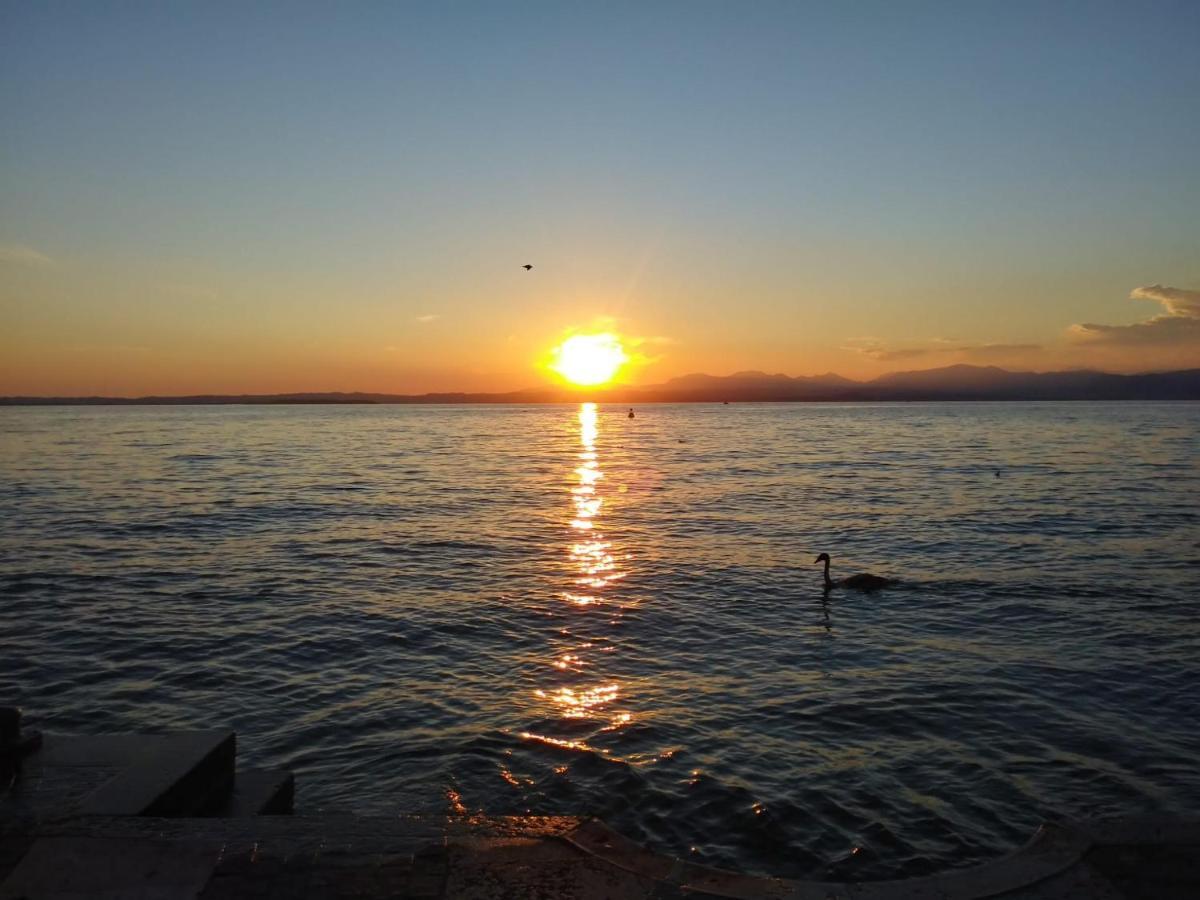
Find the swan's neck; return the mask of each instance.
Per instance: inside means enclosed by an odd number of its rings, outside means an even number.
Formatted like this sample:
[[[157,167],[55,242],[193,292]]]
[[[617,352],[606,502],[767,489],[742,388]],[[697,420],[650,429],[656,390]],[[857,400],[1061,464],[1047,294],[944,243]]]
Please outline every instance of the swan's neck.
[[[830,560],[827,558],[824,562],[824,582],[827,587],[833,586],[834,582],[830,579]]]

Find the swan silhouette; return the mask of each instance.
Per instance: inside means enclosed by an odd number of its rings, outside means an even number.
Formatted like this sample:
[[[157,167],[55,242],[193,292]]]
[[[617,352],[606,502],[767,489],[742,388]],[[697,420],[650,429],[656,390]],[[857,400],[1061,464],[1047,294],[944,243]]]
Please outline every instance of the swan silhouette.
[[[824,586],[826,590],[835,587],[841,587],[863,591],[871,591],[894,585],[897,581],[872,574],[858,574],[837,580],[830,579],[830,556],[826,553],[822,553],[815,558],[815,563],[824,562]]]

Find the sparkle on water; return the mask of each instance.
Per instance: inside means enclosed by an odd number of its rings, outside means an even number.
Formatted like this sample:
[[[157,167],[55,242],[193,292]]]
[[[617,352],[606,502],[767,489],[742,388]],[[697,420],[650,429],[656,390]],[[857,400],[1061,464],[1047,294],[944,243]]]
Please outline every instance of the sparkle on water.
[[[646,406],[635,419],[587,404],[580,407],[320,407],[60,408],[0,409],[0,696],[25,706],[34,726],[63,732],[236,726],[245,764],[294,767],[302,811],[597,814],[632,837],[670,853],[736,869],[806,877],[895,877],[990,859],[1021,844],[1043,817],[1193,810],[1200,804],[1200,713],[1195,686],[1200,600],[1200,405],[993,404]],[[867,570],[903,578],[902,587],[870,595],[821,591],[819,551],[831,552],[838,574]]]

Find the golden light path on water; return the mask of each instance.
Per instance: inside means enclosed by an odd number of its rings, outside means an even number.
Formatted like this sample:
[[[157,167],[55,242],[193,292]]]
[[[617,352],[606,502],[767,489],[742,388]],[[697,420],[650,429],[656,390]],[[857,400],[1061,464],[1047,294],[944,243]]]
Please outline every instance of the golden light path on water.
[[[608,587],[626,576],[609,542],[599,527],[604,504],[601,486],[603,479],[598,450],[599,420],[596,403],[582,403],[578,414],[580,449],[577,455],[578,464],[574,470],[575,481],[570,488],[571,500],[569,524],[572,536],[569,552],[575,574],[574,585],[561,595],[565,602],[580,609],[581,613],[598,613],[607,602],[605,592]],[[632,713],[616,708],[621,698],[621,686],[616,680],[589,678],[576,685],[535,690],[539,703],[549,705],[556,716],[563,719],[595,722],[599,731],[610,731],[623,727],[632,721]],[[582,673],[591,666],[583,657],[595,645],[585,639],[571,652],[559,653],[552,661],[552,667],[560,672]],[[589,750],[587,743],[576,738],[568,739],[524,732],[522,738],[570,749]]]

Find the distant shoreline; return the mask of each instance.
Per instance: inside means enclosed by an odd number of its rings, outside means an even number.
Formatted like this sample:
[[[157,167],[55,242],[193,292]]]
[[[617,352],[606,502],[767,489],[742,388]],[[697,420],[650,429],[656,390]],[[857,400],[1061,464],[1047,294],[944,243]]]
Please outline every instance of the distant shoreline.
[[[831,404],[846,403],[908,403],[941,402],[949,403],[1076,402],[1130,403],[1143,402],[1200,403],[1200,396],[1144,396],[1126,397],[1072,396],[1068,397],[1022,396],[931,395],[876,397],[817,397],[787,398],[769,397],[728,400],[693,398],[667,398],[583,396],[548,399],[528,399],[460,400],[433,398],[382,400],[292,399],[267,397],[221,398],[157,397],[133,398],[48,398],[0,397],[0,407],[81,407],[114,406],[178,407],[183,406],[516,406],[567,405],[589,402],[612,405],[675,404],[734,405],[773,403],[781,404],[796,403]]]
[[[0,397],[0,406],[189,405],[428,405],[545,404],[586,402],[621,403],[872,402],[1091,401],[1200,401],[1200,369],[1125,375],[1088,371],[1046,372],[1011,372],[1000,368],[958,365],[938,369],[893,373],[862,383],[834,375],[804,376],[743,372],[728,376],[690,375],[673,379],[663,384],[643,387],[616,387],[587,392],[558,388],[542,388],[500,393],[444,392],[415,395],[362,392],[300,392],[268,394],[119,397],[56,397],[14,396]]]
[[[358,400],[286,399],[267,396],[230,399],[217,398],[159,397],[133,398],[0,398],[0,407],[60,407],[139,406],[175,407],[184,406],[515,406],[568,405],[589,402],[611,405],[687,404],[726,405],[807,403],[822,404],[855,403],[925,403],[934,402],[959,403],[1070,402],[1135,403],[1139,402],[1200,403],[1200,397],[1086,397],[928,395],[895,397],[749,398],[723,401],[718,399],[602,397],[583,395],[576,398],[468,400],[434,399]]]

